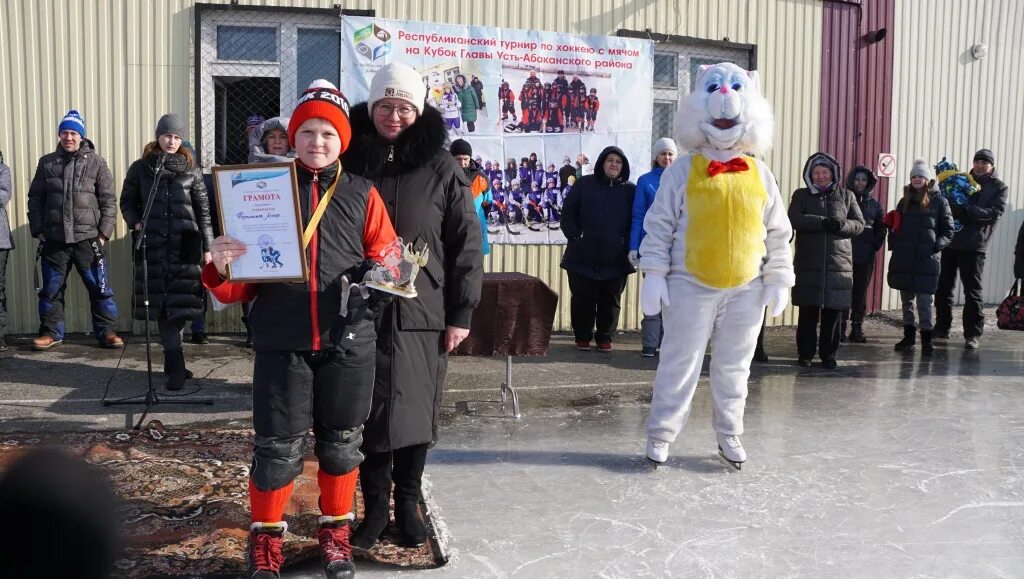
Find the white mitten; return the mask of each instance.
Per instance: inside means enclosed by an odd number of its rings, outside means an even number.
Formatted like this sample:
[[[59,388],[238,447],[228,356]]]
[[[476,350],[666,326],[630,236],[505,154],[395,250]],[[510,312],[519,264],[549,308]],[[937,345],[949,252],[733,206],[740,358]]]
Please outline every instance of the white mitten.
[[[643,279],[641,290],[641,307],[644,315],[651,316],[658,315],[662,310],[663,306],[670,306],[669,294],[666,277],[658,275],[646,275]]]
[[[769,316],[774,318],[779,316],[786,310],[789,300],[789,288],[778,286],[769,286],[764,286],[762,297],[764,304],[769,307]]]
[[[631,250],[628,254],[628,260],[631,265],[635,268],[639,268],[639,264],[640,262],[639,258],[639,254],[637,250]]]

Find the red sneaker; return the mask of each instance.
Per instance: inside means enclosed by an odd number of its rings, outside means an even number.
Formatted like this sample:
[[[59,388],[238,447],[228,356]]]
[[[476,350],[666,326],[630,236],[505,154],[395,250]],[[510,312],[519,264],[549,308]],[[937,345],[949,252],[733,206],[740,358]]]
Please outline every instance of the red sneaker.
[[[321,517],[317,537],[321,551],[321,555],[326,577],[330,579],[350,579],[355,577],[355,569],[352,558],[350,539],[351,529],[351,517]]]
[[[612,351],[612,342],[598,342],[597,349],[599,352],[608,353]]]
[[[287,524],[283,522],[275,524],[271,523],[253,523],[250,529],[248,552],[249,579],[279,579],[284,559],[282,552],[283,536],[287,528]]]
[[[576,349],[582,351],[591,351],[591,346],[590,341],[576,340]]]

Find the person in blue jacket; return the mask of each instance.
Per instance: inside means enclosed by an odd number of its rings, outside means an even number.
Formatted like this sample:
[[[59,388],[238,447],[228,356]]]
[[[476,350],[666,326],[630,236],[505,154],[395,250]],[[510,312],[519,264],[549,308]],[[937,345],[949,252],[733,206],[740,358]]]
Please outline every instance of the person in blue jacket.
[[[634,268],[639,266],[639,248],[645,234],[643,226],[646,213],[653,203],[658,189],[663,171],[673,162],[677,154],[677,147],[671,138],[661,138],[656,142],[653,150],[654,154],[651,171],[641,176],[637,182],[632,212],[632,224],[630,234],[629,259]],[[661,314],[653,316],[644,315],[641,325],[642,335],[642,345],[641,356],[646,357],[653,357],[660,346],[662,331]]]

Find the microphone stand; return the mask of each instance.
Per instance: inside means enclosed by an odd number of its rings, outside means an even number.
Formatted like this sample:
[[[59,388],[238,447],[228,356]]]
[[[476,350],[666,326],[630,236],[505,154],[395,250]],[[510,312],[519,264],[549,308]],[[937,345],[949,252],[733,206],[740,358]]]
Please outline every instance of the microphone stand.
[[[154,176],[153,184],[150,189],[138,231],[138,236],[133,247],[133,255],[141,255],[141,259],[143,271],[143,302],[145,314],[145,322],[147,373],[147,392],[143,395],[134,396],[112,401],[103,400],[103,406],[145,404],[145,410],[133,430],[141,430],[141,425],[152,408],[160,404],[213,405],[213,400],[209,398],[179,399],[166,401],[161,399],[157,393],[153,380],[153,368],[151,350],[151,338],[149,285],[146,234],[146,229],[161,176],[164,170],[166,154],[161,153]]]

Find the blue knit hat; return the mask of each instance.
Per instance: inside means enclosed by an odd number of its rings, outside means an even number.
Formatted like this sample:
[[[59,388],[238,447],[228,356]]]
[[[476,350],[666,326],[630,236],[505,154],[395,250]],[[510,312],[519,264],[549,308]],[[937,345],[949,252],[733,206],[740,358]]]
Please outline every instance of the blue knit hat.
[[[72,130],[78,132],[83,139],[86,138],[86,129],[84,119],[80,113],[74,109],[70,109],[61,121],[58,127],[58,134],[66,130]]]

